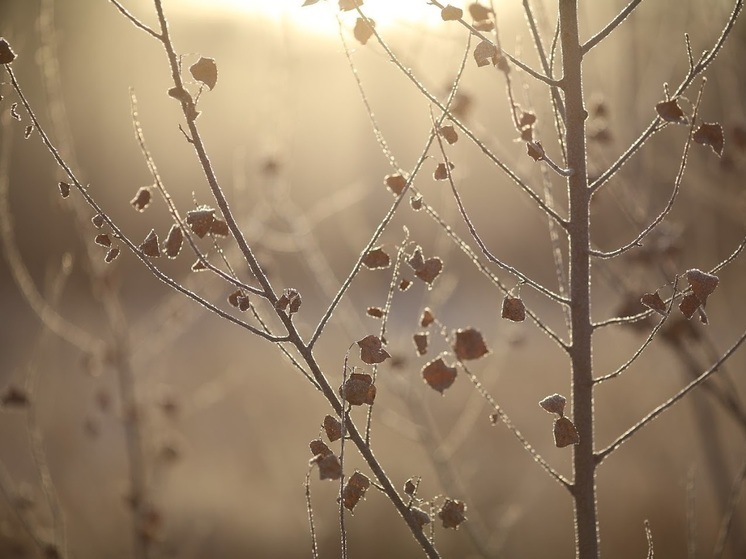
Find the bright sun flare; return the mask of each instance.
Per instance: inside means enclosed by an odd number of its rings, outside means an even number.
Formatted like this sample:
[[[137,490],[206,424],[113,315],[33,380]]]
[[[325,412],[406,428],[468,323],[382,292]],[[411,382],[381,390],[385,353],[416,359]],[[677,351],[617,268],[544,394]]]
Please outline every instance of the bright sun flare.
[[[271,21],[284,22],[309,32],[324,35],[337,33],[337,13],[345,21],[350,20],[354,21],[357,17],[356,12],[339,13],[337,0],[323,0],[313,5],[302,7],[303,0],[183,0],[182,6],[191,9],[201,9],[213,12],[219,10],[226,14],[230,13],[264,17]],[[382,30],[399,25],[431,26],[441,22],[440,11],[426,0],[365,0],[362,8],[365,14],[376,22],[377,28]],[[449,2],[460,7],[464,2],[452,1]]]

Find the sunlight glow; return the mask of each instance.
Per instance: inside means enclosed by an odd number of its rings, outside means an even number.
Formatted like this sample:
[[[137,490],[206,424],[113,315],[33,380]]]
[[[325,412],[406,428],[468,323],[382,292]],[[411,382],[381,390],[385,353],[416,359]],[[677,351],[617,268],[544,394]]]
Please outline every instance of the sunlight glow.
[[[217,16],[259,16],[277,24],[287,24],[299,30],[320,35],[337,35],[337,14],[345,24],[354,22],[358,16],[357,11],[340,12],[337,0],[322,0],[316,4],[303,7],[303,0],[182,0],[178,3],[182,9],[199,12],[211,13]],[[397,27],[431,27],[443,23],[438,9],[425,0],[366,0],[361,10],[376,22],[377,29],[384,30]],[[464,2],[450,0],[451,4],[463,7]]]

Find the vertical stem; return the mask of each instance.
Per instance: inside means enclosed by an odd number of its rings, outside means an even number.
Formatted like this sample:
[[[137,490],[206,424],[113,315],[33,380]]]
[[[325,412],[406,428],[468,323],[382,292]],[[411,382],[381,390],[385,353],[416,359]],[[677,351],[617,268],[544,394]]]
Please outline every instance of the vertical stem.
[[[596,500],[593,422],[592,330],[590,311],[590,222],[589,211],[590,193],[587,182],[585,123],[587,116],[583,101],[582,67],[582,53],[579,40],[577,16],[577,0],[560,0],[559,6],[563,67],[563,88],[565,93],[568,167],[573,171],[568,180],[570,208],[569,236],[570,240],[570,281],[572,345],[570,351],[572,366],[572,393],[574,421],[579,433],[579,443],[573,447],[576,559],[598,559],[599,547]]]

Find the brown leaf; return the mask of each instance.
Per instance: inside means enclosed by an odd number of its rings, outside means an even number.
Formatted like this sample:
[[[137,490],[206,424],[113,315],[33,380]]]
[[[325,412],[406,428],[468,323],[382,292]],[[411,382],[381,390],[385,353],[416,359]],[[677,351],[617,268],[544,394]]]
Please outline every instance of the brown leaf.
[[[446,499],[439,512],[438,511],[438,516],[441,520],[444,528],[452,528],[456,529],[462,523],[466,520],[465,514],[466,507],[463,502],[456,500]]]
[[[414,211],[418,211],[422,208],[423,204],[423,199],[422,195],[418,193],[410,198],[410,204],[412,208]]]
[[[411,280],[405,278],[400,281],[399,286],[399,290],[403,292],[407,290],[410,286],[412,284]]]
[[[439,163],[436,168],[433,174],[434,180],[438,181],[447,180],[449,176],[449,169],[452,171],[455,167],[454,163],[448,162],[448,170],[445,163]]]
[[[690,319],[699,307],[701,302],[697,296],[693,292],[684,297],[679,305],[679,308],[684,316],[688,319]]]
[[[68,183],[60,181],[58,184],[58,186],[62,199],[66,198],[70,195],[70,191],[71,187]]]
[[[309,447],[311,452],[314,456],[326,456],[334,454],[329,447],[320,439],[314,439],[309,443]]]
[[[469,12],[473,20],[477,21],[481,21],[489,19],[491,13],[490,9],[482,5],[477,2],[472,2],[468,7]]]
[[[315,457],[309,462],[318,466],[321,480],[337,480],[341,478],[343,472],[342,470],[342,466],[337,456],[333,454],[326,455],[321,455]]]
[[[381,269],[389,267],[391,261],[389,256],[380,246],[370,250],[364,257],[362,262],[368,269]]]
[[[238,306],[240,297],[244,296],[244,294],[242,290],[238,289],[230,294],[229,295],[227,299],[230,305],[237,309]]]
[[[210,233],[217,236],[222,237],[229,237],[230,233],[229,227],[225,221],[221,219],[215,218],[210,227]]]
[[[555,413],[559,415],[559,416],[563,416],[566,403],[566,399],[564,396],[557,394],[552,395],[548,396],[539,402],[539,405],[549,413]]]
[[[289,311],[289,314],[293,314],[298,312],[301,306],[302,302],[301,296],[297,290],[293,288],[285,288],[281,297],[280,297],[276,303],[275,308],[282,311]]]
[[[418,333],[413,336],[413,340],[415,344],[418,355],[422,356],[427,353],[428,345],[428,333]]]
[[[665,315],[667,308],[665,302],[661,298],[657,291],[654,293],[646,293],[641,297],[640,302],[645,306],[657,312],[662,315]]]
[[[218,72],[215,60],[211,58],[202,57],[190,67],[190,72],[194,79],[204,84],[211,90],[215,87],[218,77]]]
[[[23,389],[17,386],[10,384],[0,395],[0,404],[4,408],[14,407],[19,408],[28,406],[30,402],[29,394]]]
[[[364,498],[365,493],[370,486],[370,481],[367,476],[357,471],[349,478],[343,489],[342,496],[342,500],[344,507],[351,511],[355,508],[360,499]]]
[[[406,186],[407,182],[406,178],[401,174],[397,173],[384,176],[384,182],[386,185],[394,194],[399,195],[401,194]]]
[[[691,269],[686,272],[687,279],[694,295],[696,296],[700,303],[704,306],[710,294],[712,294],[719,284],[719,278],[715,275],[703,272],[698,269]]]
[[[426,327],[430,325],[435,320],[434,315],[432,311],[428,306],[423,311],[420,319],[420,323],[421,327]]]
[[[340,421],[336,418],[330,415],[326,415],[323,422],[323,426],[326,433],[328,439],[332,442],[336,441],[342,437],[342,427]]]
[[[672,99],[667,101],[661,102],[656,105],[656,112],[664,121],[677,123],[686,122],[686,118],[682,110],[678,104],[678,99]]]
[[[376,24],[372,19],[368,19],[358,18],[355,25],[353,33],[354,37],[363,45],[367,44],[368,40],[370,39],[373,34],[373,28]]]
[[[194,233],[200,238],[204,238],[211,229],[212,225],[215,220],[215,210],[204,206],[194,210],[187,212],[186,222],[192,231]]]
[[[536,161],[542,161],[545,157],[545,152],[542,145],[539,141],[532,142],[526,142],[527,150],[527,154]]]
[[[430,285],[435,280],[442,270],[443,265],[440,258],[434,257],[424,260],[421,249],[418,247],[413,255],[408,261],[409,266],[415,271],[415,276],[424,281]]]
[[[490,41],[484,40],[476,46],[473,56],[478,67],[486,66],[495,63],[498,55],[498,48]]]
[[[525,310],[525,306],[521,298],[508,295],[506,295],[503,301],[502,308],[502,318],[516,322],[521,322],[525,320],[526,315]]]
[[[380,364],[391,356],[382,346],[381,340],[376,335],[369,335],[364,338],[356,342],[361,349],[360,356],[362,361],[367,364]]]
[[[481,332],[473,328],[460,329],[455,332],[455,341],[453,347],[456,357],[460,360],[470,360],[477,359],[490,352],[485,343]]]
[[[107,253],[104,259],[106,263],[110,263],[118,257],[120,253],[120,249],[117,247],[112,247]]]
[[[382,318],[383,316],[383,311],[384,310],[379,307],[368,307],[366,313],[369,316],[376,318]]]
[[[94,242],[99,245],[105,247],[110,247],[112,243],[110,238],[108,234],[100,234],[95,237]]]
[[[97,214],[93,216],[91,220],[95,228],[99,229],[103,226],[105,222],[104,218],[101,214]]]
[[[156,233],[152,228],[150,232],[146,237],[143,242],[138,248],[147,256],[152,257],[161,257],[158,238]]]
[[[140,188],[137,192],[135,196],[130,202],[130,203],[137,211],[142,212],[148,207],[151,201],[152,197],[150,187],[146,186]]]
[[[694,141],[700,144],[710,146],[718,156],[722,156],[724,144],[724,139],[723,130],[720,124],[716,123],[703,123],[695,132],[693,136]]]
[[[339,0],[339,7],[341,11],[350,11],[362,6],[363,4],[363,0]]]
[[[13,51],[8,42],[5,38],[0,37],[0,64],[8,64],[14,61],[16,57],[16,55]]]
[[[430,516],[426,512],[419,508],[415,507],[411,507],[410,511],[415,521],[419,525],[420,529],[431,522]]]
[[[376,389],[371,376],[365,373],[352,373],[339,389],[339,392],[343,399],[352,405],[357,406],[364,404],[372,405],[376,395]]]
[[[457,375],[457,369],[446,365],[442,358],[438,358],[430,362],[424,366],[421,372],[426,383],[432,388],[442,393],[453,384]]]
[[[579,437],[576,429],[572,421],[563,416],[557,419],[554,424],[554,437],[555,445],[559,448],[561,448],[579,443]]]
[[[458,140],[458,135],[453,125],[447,125],[439,128],[439,132],[442,137],[451,145],[455,144]]]
[[[180,251],[183,243],[183,232],[180,226],[176,224],[173,224],[170,229],[163,246],[165,254],[171,259],[176,258]]]
[[[457,21],[463,17],[464,17],[464,10],[455,6],[448,5],[440,11],[440,17],[442,17],[444,21]]]
[[[478,31],[484,32],[488,32],[492,31],[495,27],[495,23],[490,20],[484,20],[480,21],[474,21],[473,27]]]
[[[522,128],[528,126],[532,126],[536,123],[537,119],[535,114],[531,112],[522,112],[519,122],[519,126]]]

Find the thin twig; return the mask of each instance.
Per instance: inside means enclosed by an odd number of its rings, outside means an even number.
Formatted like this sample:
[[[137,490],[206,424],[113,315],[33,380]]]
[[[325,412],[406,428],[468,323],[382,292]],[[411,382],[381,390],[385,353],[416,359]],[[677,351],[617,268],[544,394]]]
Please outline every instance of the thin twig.
[[[142,22],[133,15],[117,0],[110,0],[111,3],[136,27],[149,34],[153,37],[160,41],[162,40],[162,36]]]
[[[600,31],[585,43],[583,44],[581,48],[583,55],[587,54],[591,49],[602,41],[622,23],[623,23],[640,3],[643,0],[631,0],[627,6]]]
[[[713,553],[713,559],[721,559],[725,549],[726,542],[732,526],[732,521],[738,505],[741,489],[746,479],[746,460],[744,460],[733,482],[731,491],[729,496],[727,509],[725,510],[718,533],[716,542]]]

